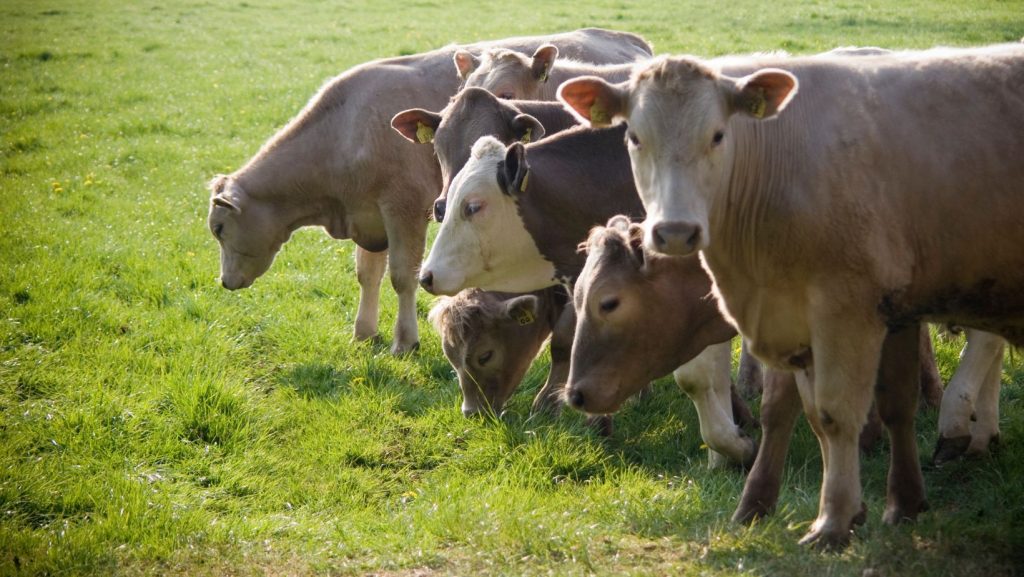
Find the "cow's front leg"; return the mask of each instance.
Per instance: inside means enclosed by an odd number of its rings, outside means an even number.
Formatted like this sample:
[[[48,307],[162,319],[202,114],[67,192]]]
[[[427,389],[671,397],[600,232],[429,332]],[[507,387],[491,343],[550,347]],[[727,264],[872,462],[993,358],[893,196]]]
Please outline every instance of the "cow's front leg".
[[[761,414],[762,440],[755,461],[746,480],[740,503],[733,516],[735,522],[748,523],[757,518],[765,516],[775,508],[780,490],[784,464],[797,418],[801,412],[800,398],[793,373],[771,369],[764,372]]]
[[[809,419],[821,445],[824,469],[818,517],[800,543],[827,549],[844,548],[849,542],[853,525],[865,518],[861,490],[858,439],[871,404],[885,330],[881,323],[852,324],[847,317],[812,319],[812,368],[797,377],[798,386]]]
[[[919,336],[921,332],[918,324],[888,334],[883,345],[875,393],[879,415],[889,432],[890,442],[890,464],[887,486],[887,503],[882,522],[889,524],[916,519],[919,512],[927,509],[922,475],[919,461],[914,422],[918,403],[921,375]]]
[[[574,308],[570,302],[564,306],[553,329],[549,344],[551,364],[547,381],[535,397],[532,407],[532,413],[549,413],[556,414],[562,406],[562,393],[567,380],[570,366],[572,345],[574,338],[576,319]]]
[[[744,398],[748,400],[753,400],[762,394],[764,377],[762,367],[760,361],[749,352],[747,343],[744,338],[741,342],[741,351],[737,376],[736,388],[739,394]]]
[[[355,259],[357,278],[360,288],[360,296],[355,323],[354,338],[360,341],[370,339],[376,336],[378,332],[380,293],[380,287],[387,263],[387,252],[370,252],[357,246],[355,253]]]
[[[397,355],[409,353],[419,348],[416,301],[416,292],[418,285],[417,271],[423,255],[427,222],[427,213],[425,209],[412,215],[400,213],[397,215],[385,214],[385,226],[389,242],[389,269],[391,282],[398,298],[398,310],[392,342],[391,353]]]
[[[949,383],[942,398],[938,425],[939,436],[933,456],[933,461],[938,464],[961,457],[976,443],[975,450],[980,449],[982,428],[974,426],[981,421],[982,413],[988,421],[984,427],[988,433],[998,434],[998,389],[1005,341],[997,335],[968,328],[966,345],[961,354],[960,363]],[[977,414],[983,394],[984,392],[986,408]],[[995,409],[995,418],[988,417],[993,411],[993,402]],[[978,442],[974,440],[975,429],[979,434]],[[991,392],[993,373],[995,390]],[[980,419],[972,424],[972,417]],[[987,438],[983,444],[987,447]]]
[[[697,411],[702,438],[711,450],[724,455],[733,462],[743,466],[751,466],[755,454],[756,446],[751,438],[743,434],[733,419],[730,388],[731,342],[708,346],[700,355],[674,371],[673,376],[681,389],[693,402]]]

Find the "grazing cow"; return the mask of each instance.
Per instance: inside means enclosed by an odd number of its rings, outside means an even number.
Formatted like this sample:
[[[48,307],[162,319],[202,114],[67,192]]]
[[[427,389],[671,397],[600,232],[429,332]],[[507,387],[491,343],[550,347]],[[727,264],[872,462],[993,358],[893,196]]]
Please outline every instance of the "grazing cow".
[[[466,88],[459,92],[441,112],[432,112],[419,108],[402,111],[391,120],[392,127],[412,142],[432,145],[441,170],[442,180],[441,193],[434,205],[434,216],[437,223],[443,220],[447,193],[453,176],[459,172],[469,158],[472,145],[482,136],[492,136],[507,144],[518,141],[528,143],[578,125],[578,119],[557,102],[502,101],[488,91],[478,88]]]
[[[269,268],[277,252],[295,229],[304,226],[322,226],[333,237],[356,241],[356,266],[361,292],[355,328],[356,339],[372,338],[377,333],[380,282],[389,259],[392,285],[400,298],[392,349],[393,353],[412,351],[418,344],[415,304],[415,270],[422,255],[430,203],[438,195],[440,179],[436,163],[427,150],[406,147],[397,134],[383,134],[373,128],[384,125],[396,113],[413,105],[441,106],[458,89],[460,80],[450,63],[465,51],[449,47],[424,54],[373,61],[356,67],[329,81],[294,119],[269,140],[245,166],[231,174],[215,177],[210,185],[212,195],[208,223],[221,248],[221,284],[230,290],[248,287]],[[651,52],[636,35],[595,29],[586,29],[552,36],[510,39],[466,47],[474,52],[499,46],[528,51],[548,42],[581,58],[603,62],[624,62]]]
[[[487,412],[500,416],[506,402],[520,382],[543,343],[550,334],[568,298],[561,287],[551,287],[528,294],[513,294],[471,289],[459,293],[453,297],[442,297],[431,310],[429,319],[442,337],[443,352],[456,371],[463,396],[462,413],[467,416]]]
[[[890,432],[892,452],[885,523],[915,517],[925,504],[913,423],[915,404],[919,321],[952,322],[1000,334],[1016,345],[1024,343],[1024,222],[1024,55],[1024,46],[1012,46],[857,57],[819,57],[782,60],[765,69],[763,61],[718,70],[695,58],[660,58],[636,69],[629,82],[614,86],[598,78],[581,78],[561,85],[560,98],[595,126],[625,119],[634,174],[647,211],[645,245],[672,254],[701,253],[725,312],[750,342],[753,353],[775,368],[795,371],[801,400],[822,448],[824,471],[819,515],[802,542],[827,547],[846,545],[854,522],[863,519],[857,439],[870,405],[876,368],[884,386],[878,392],[880,413]]]
[[[570,373],[565,392],[570,405],[591,414],[611,414],[649,382],[672,372],[678,386],[697,406],[701,436],[710,449],[748,467],[755,456],[755,444],[737,428],[737,423],[751,424],[753,420],[749,413],[734,416],[735,409],[746,410],[746,404],[733,396],[730,380],[731,339],[737,332],[721,315],[714,298],[710,297],[711,281],[695,257],[679,258],[645,254],[640,244],[642,228],[617,215],[604,227],[594,227],[586,243],[587,259],[573,290],[577,320]]]
[[[496,50],[485,52],[479,65],[466,77],[465,86],[485,89],[503,99],[555,101],[557,87],[566,80],[585,75],[599,76],[611,82],[627,80],[632,70],[633,63],[603,65],[581,62],[564,58],[558,59],[558,47],[549,44],[539,47],[531,58],[522,53],[506,50]]]

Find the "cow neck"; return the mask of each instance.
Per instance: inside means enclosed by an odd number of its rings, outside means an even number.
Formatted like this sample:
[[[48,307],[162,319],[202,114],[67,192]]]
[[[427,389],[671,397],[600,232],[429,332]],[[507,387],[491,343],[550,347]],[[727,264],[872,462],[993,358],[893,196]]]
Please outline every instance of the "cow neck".
[[[602,129],[578,128],[526,147],[526,160],[529,167],[526,190],[516,196],[517,209],[524,225],[541,254],[553,264],[559,281],[575,282],[587,258],[578,249],[592,227],[605,224],[611,216],[624,214],[638,220],[643,218],[644,212],[634,184],[629,158],[624,143],[625,126]]]
[[[550,137],[557,133],[579,125],[576,119],[561,103],[555,102],[533,101],[514,101],[514,106],[521,112],[536,118],[544,128],[546,137]]]

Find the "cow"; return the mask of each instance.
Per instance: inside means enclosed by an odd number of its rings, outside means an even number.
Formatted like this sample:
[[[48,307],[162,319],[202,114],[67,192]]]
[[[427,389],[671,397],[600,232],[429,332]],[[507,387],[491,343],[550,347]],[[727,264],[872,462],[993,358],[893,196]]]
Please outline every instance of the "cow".
[[[497,49],[485,52],[478,66],[466,76],[465,86],[485,89],[503,99],[554,101],[557,87],[563,82],[571,78],[588,75],[600,76],[611,82],[617,82],[627,79],[632,70],[633,63],[601,65],[564,58],[558,59],[558,47],[548,44],[537,49],[531,57],[515,51]]]
[[[997,335],[974,329],[966,329],[967,343],[960,356],[960,364],[951,379],[942,398],[938,425],[939,435],[932,461],[939,464],[964,455],[977,455],[987,453],[991,444],[999,439],[998,407],[1002,364],[1006,341]]]
[[[529,52],[548,42],[581,58],[601,62],[624,62],[650,54],[650,48],[637,35],[598,29],[585,29],[551,36],[514,38],[459,48],[451,46],[423,54],[378,60],[357,66],[327,82],[298,115],[268,141],[243,167],[228,175],[216,176],[210,183],[211,199],[207,224],[221,248],[221,285],[231,290],[248,287],[269,268],[278,250],[297,227],[322,226],[332,238],[352,239],[357,244],[355,260],[361,295],[354,330],[356,339],[368,339],[377,335],[380,284],[387,264],[399,304],[391,351],[401,355],[418,347],[415,301],[416,269],[422,256],[430,204],[438,195],[440,178],[436,163],[428,150],[408,148],[397,134],[385,134],[378,130],[396,113],[413,105],[440,106],[458,90],[461,80],[450,64],[467,50],[476,52],[500,46]]]
[[[551,333],[568,297],[560,287],[551,287],[527,294],[516,294],[470,289],[463,291],[452,297],[441,297],[427,316],[442,338],[443,353],[456,371],[463,397],[462,412],[467,416],[485,413],[500,415],[506,402],[519,384],[541,346]]]
[[[1015,345],[1024,343],[1024,205],[1024,101],[1024,46],[1009,45],[974,49],[945,49],[874,56],[800,58],[716,67],[694,57],[661,57],[635,69],[629,81],[615,86],[599,78],[580,78],[561,85],[558,98],[596,127],[624,120],[633,172],[646,209],[644,244],[654,251],[682,255],[700,253],[725,313],[750,343],[752,352],[775,369],[794,371],[804,410],[821,444],[824,468],[819,515],[801,541],[824,549],[847,545],[853,523],[864,519],[856,438],[870,408],[875,372],[886,385],[878,390],[879,408],[893,443],[884,523],[914,518],[926,505],[913,428],[916,401],[917,341],[921,321],[950,322],[999,334]]]

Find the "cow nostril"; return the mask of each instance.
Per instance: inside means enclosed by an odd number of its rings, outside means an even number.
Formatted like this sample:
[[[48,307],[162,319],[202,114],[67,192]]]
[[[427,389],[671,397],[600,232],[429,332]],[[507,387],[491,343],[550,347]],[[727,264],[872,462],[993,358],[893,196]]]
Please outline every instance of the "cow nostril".
[[[660,227],[656,227],[652,230],[652,234],[654,241],[655,246],[659,249],[664,249],[666,242],[660,231]]]
[[[701,226],[695,226],[693,231],[687,240],[687,245],[690,250],[695,250],[699,245],[701,237]]]
[[[421,276],[419,280],[419,284],[428,292],[432,290],[433,282],[433,276],[432,272],[427,271]]]
[[[579,389],[576,389],[569,392],[568,398],[570,405],[576,408],[582,408],[584,404],[584,397],[582,393]]]
[[[433,207],[433,211],[434,217],[436,222],[442,222],[444,218],[445,214],[446,206],[446,199],[439,199],[435,201]]]

